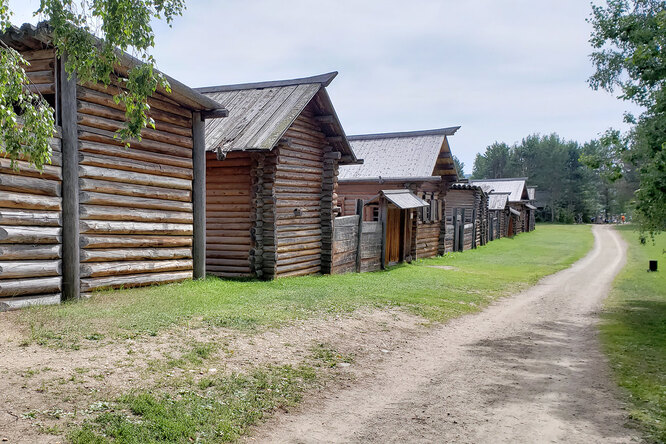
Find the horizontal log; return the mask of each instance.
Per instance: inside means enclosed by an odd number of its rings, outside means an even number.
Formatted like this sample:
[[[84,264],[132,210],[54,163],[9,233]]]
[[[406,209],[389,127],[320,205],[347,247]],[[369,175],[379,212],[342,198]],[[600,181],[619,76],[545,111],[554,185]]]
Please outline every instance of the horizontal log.
[[[31,83],[26,86],[32,93],[37,94],[43,95],[56,94],[56,87],[55,83],[49,83],[39,84]]]
[[[109,288],[118,288],[122,287],[126,288],[162,284],[175,282],[192,279],[192,271],[181,271],[179,272],[155,273],[149,273],[133,275],[100,277],[94,278],[83,278],[81,281],[81,292],[87,292]]]
[[[186,236],[191,235],[193,230],[191,224],[153,223],[129,222],[113,222],[98,220],[84,220],[79,223],[81,234],[88,234],[92,233],[99,234],[130,234],[179,235]]]
[[[247,245],[220,244],[213,244],[207,242],[206,245],[207,256],[209,254],[208,252],[230,252],[232,251],[243,252],[248,255],[250,247]]]
[[[29,61],[27,65],[22,65],[26,72],[41,71],[45,71],[49,70],[53,71],[55,64],[55,55],[45,59],[40,59]]]
[[[192,148],[192,138],[166,132],[155,130],[148,128],[144,128],[141,132],[141,140],[146,139],[190,149]],[[115,132],[124,128],[124,122],[121,122],[103,117],[95,116],[78,112],[77,119],[79,125],[101,129],[107,131]]]
[[[278,272],[277,277],[279,278],[292,277],[312,275],[321,273],[321,267],[319,264],[314,266],[302,269],[297,269],[295,270]]]
[[[92,249],[129,248],[164,247],[188,247],[192,245],[192,238],[188,236],[160,236],[156,235],[146,236],[132,236],[128,235],[120,236],[99,236],[82,234],[80,237],[80,244],[81,248]]]
[[[192,157],[192,149],[177,146],[166,143],[145,139],[140,140],[142,141],[132,140],[130,149],[135,148],[140,150],[164,154],[177,157],[188,158]],[[125,145],[120,139],[116,138],[114,132],[86,126],[79,124],[78,129],[79,140],[110,144],[124,147]]]
[[[112,96],[83,87],[77,89],[77,108],[79,112],[96,116],[112,119],[121,122],[126,120],[124,103],[120,103],[116,104]],[[188,120],[156,109],[151,109],[148,113],[149,117],[153,118],[156,131],[162,131],[186,137],[192,137],[191,123],[187,128]]]
[[[20,279],[4,280],[0,280],[0,297],[10,297],[37,294],[41,294],[56,293],[61,291],[61,277],[45,277],[43,278]]]
[[[60,181],[48,180],[43,178],[27,177],[18,175],[6,174],[0,173],[0,190],[50,196],[61,196],[61,188]]]
[[[11,244],[0,244],[0,261],[13,261],[38,260],[59,259],[61,256],[61,245],[33,245]]]
[[[208,249],[208,246],[206,255],[207,259],[210,258],[228,259],[237,261],[240,260],[248,260],[249,254],[247,250],[241,250],[237,251],[233,250],[222,250]]]
[[[0,226],[0,244],[55,244],[61,242],[61,228],[49,227],[36,227],[14,226]]]
[[[134,159],[124,159],[117,157],[97,154],[79,153],[79,163],[82,165],[88,165],[116,170],[136,172],[137,173],[145,173],[153,175],[171,177],[191,180],[193,177],[193,169],[176,167],[152,162],[146,162]]]
[[[22,57],[29,62],[32,62],[36,60],[48,59],[51,60],[55,59],[55,48],[50,48],[48,49],[33,50],[27,51],[22,51],[21,54]]]
[[[100,193],[113,194],[136,197],[143,197],[158,200],[171,200],[190,203],[192,199],[191,191],[185,190],[179,190],[161,187],[131,184],[126,184],[118,182],[105,181],[96,179],[79,179],[79,186],[82,191],[91,191]]]
[[[120,157],[120,158],[137,160],[145,162],[150,162],[163,165],[167,165],[189,169],[193,168],[192,159],[140,150],[134,144],[129,148],[122,146],[118,146],[106,143],[86,141],[79,141],[79,150],[82,152]]]
[[[206,237],[206,241],[207,245],[247,245],[248,249],[251,244],[251,239],[249,235],[248,236],[238,237],[222,236],[224,237],[208,236]]]
[[[85,263],[80,265],[81,278],[108,276],[113,276],[144,273],[174,271],[191,270],[194,262],[190,259],[183,259],[181,260],[143,261],[130,261],[126,260],[114,262]]]
[[[61,294],[57,293],[58,294],[41,294],[19,297],[6,298],[0,299],[0,311],[16,310],[32,306],[41,305],[53,305],[61,303]]]
[[[210,267],[207,267],[207,271],[216,276],[222,278],[227,278],[231,279],[236,278],[243,278],[252,276],[252,273],[225,272],[217,269],[214,265]]]
[[[247,274],[251,273],[251,269],[249,265],[244,265],[238,266],[228,265],[208,264],[207,262],[207,271],[225,272],[234,273],[242,273]]]
[[[26,71],[26,75],[30,84],[53,84],[55,81],[55,73],[51,70],[44,70],[38,71],[34,70]]]
[[[250,258],[246,257],[242,259],[232,259],[214,258],[206,257],[206,264],[209,265],[230,266],[243,267],[249,267],[249,259]]]
[[[147,198],[143,197],[125,196],[85,191],[80,192],[80,202],[83,204],[88,204],[114,206],[133,208],[154,209],[172,211],[192,212],[192,204],[188,202],[169,200]]]
[[[61,167],[49,165],[44,165],[41,171],[26,161],[17,160],[15,163],[21,176],[35,177],[53,180],[62,180]],[[0,172],[7,174],[17,174],[16,170],[11,167],[11,159],[0,156]]]
[[[115,249],[85,249],[81,251],[81,262],[128,261],[155,260],[186,259],[190,259],[192,256],[191,248],[119,248]]]
[[[29,278],[51,276],[60,276],[62,272],[60,260],[37,261],[4,261],[0,261],[0,279],[25,278]]]
[[[83,220],[94,220],[96,219],[108,221],[127,221],[142,222],[165,223],[184,223],[191,224],[193,221],[193,215],[189,212],[180,212],[140,209],[133,209],[129,210],[123,207],[88,205],[84,204],[80,206],[80,218]]]
[[[192,190],[192,181],[190,180],[128,171],[84,165],[79,165],[79,177],[106,180],[115,182],[171,188],[187,190]]]
[[[8,209],[0,208],[0,225],[42,226],[62,226],[61,213],[58,211],[35,211],[12,209]]]

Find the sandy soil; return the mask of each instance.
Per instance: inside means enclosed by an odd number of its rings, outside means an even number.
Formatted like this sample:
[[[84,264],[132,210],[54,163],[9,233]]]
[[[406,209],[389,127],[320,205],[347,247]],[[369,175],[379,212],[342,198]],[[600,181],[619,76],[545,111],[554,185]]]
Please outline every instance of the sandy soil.
[[[306,400],[297,411],[279,415],[259,429],[248,439],[264,442],[436,442],[481,443],[563,442],[570,443],[619,443],[640,441],[638,434],[627,426],[627,415],[617,397],[617,390],[610,381],[608,364],[600,351],[596,331],[597,313],[615,275],[624,265],[626,247],[617,233],[609,227],[594,226],[595,247],[587,256],[568,269],[544,279],[529,290],[498,302],[479,314],[465,316],[411,340],[377,364],[371,376],[366,375],[342,390],[330,390]]]

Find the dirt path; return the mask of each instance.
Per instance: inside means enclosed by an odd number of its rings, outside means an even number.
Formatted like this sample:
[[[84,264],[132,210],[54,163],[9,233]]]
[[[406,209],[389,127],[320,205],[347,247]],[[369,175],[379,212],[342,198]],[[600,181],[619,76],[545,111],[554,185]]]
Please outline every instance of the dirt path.
[[[475,443],[526,442],[606,443],[639,441],[637,433],[625,427],[626,413],[615,397],[606,362],[600,351],[596,332],[597,312],[614,276],[624,265],[626,246],[612,227],[594,226],[595,247],[587,256],[568,269],[547,278],[529,290],[495,304],[483,312],[455,320],[430,334],[414,340],[410,347],[401,347],[401,351],[383,361],[374,376],[361,378],[358,383],[319,399],[308,399],[295,413],[278,415],[249,439],[265,442],[471,442]]]

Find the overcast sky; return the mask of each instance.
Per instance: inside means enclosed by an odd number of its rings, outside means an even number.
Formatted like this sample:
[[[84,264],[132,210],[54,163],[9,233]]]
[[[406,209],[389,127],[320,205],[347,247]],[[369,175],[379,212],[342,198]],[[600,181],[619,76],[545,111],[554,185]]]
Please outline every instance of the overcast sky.
[[[302,77],[333,71],[340,73],[328,89],[347,135],[427,129],[461,125],[461,130],[449,140],[453,151],[465,164],[465,172],[470,173],[475,155],[496,140],[514,144],[528,134],[556,132],[565,138],[583,142],[596,137],[610,126],[623,128],[622,113],[630,107],[606,92],[593,92],[585,82],[593,70],[589,58],[589,2],[585,0],[474,0],[340,0],[332,1],[301,0],[188,0],[185,15],[175,21],[173,28],[156,25],[157,43],[154,53],[161,70],[192,87]],[[17,23],[37,20],[30,15],[38,6],[39,0],[9,0]]]

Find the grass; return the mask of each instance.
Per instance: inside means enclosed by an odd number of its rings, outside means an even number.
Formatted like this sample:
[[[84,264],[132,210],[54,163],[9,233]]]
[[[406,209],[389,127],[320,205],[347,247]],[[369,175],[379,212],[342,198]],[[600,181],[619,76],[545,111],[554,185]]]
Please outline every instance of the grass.
[[[601,328],[601,337],[619,385],[627,390],[631,406],[631,417],[641,424],[649,439],[654,442],[666,442],[666,256],[666,234],[657,237],[654,244],[649,240],[642,246],[638,240],[638,235],[628,226],[623,226],[618,229],[629,245],[627,264],[616,279],[610,296],[606,301]],[[660,270],[656,273],[647,273],[649,259],[659,260]]]
[[[89,420],[69,433],[68,438],[74,444],[101,444],[105,443],[128,444],[211,442],[230,442],[236,440],[252,425],[276,408],[292,405],[300,400],[302,391],[315,380],[315,373],[311,367],[280,366],[254,370],[248,375],[233,375],[207,379],[195,384],[183,382],[177,394],[148,391],[136,391],[122,396],[113,402],[104,404],[101,412],[93,419]]]
[[[30,329],[29,342],[77,349],[80,345],[153,334],[178,325],[220,327],[250,331],[263,327],[278,326],[289,321],[330,314],[347,313],[363,307],[403,307],[431,321],[437,322],[478,310],[494,299],[534,284],[539,278],[567,267],[586,253],[594,242],[588,226],[539,225],[536,231],[511,238],[501,239],[474,250],[397,266],[386,272],[290,278],[267,282],[222,280],[217,278],[139,289],[101,292],[87,300],[47,307],[36,307],[20,312],[15,322]],[[454,270],[431,267],[440,265],[453,266]]]

